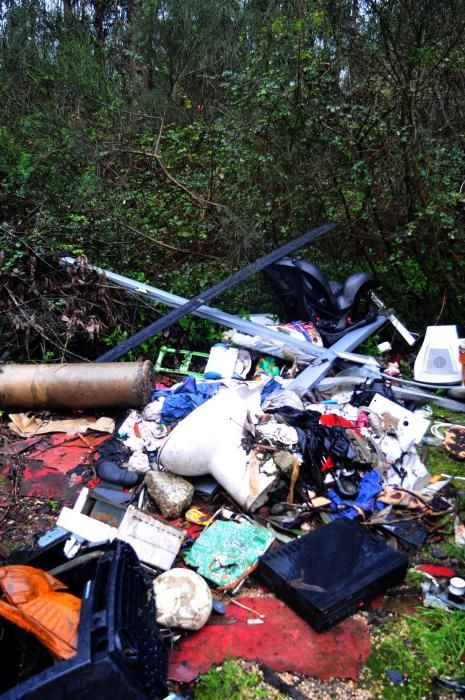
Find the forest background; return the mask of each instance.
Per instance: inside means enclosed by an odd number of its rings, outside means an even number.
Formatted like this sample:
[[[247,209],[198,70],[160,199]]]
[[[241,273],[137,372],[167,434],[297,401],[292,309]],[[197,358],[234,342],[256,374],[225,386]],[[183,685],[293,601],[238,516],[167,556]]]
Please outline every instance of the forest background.
[[[2,337],[28,349],[28,357],[54,359],[68,354],[67,341],[80,326],[88,342],[113,344],[151,320],[154,312],[140,305],[130,311],[121,299],[105,317],[96,308],[109,303],[94,299],[95,311],[70,309],[65,293],[47,273],[51,254],[85,255],[90,262],[189,297],[312,227],[330,220],[338,224],[337,231],[305,253],[336,280],[360,268],[376,274],[382,285],[382,295],[416,331],[433,322],[461,324],[465,291],[464,222],[461,186],[465,176],[465,0],[62,0],[0,0],[0,208]],[[260,275],[217,302],[236,314],[269,309],[270,293]],[[184,319],[186,341],[205,345],[210,339],[202,322]]]

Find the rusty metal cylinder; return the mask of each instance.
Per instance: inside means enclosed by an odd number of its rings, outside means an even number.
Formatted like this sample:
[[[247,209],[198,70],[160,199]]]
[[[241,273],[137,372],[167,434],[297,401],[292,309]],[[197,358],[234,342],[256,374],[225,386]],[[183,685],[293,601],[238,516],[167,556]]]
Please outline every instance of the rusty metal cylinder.
[[[20,408],[34,410],[38,409],[103,408],[134,408],[143,406],[149,402],[153,383],[153,364],[149,361],[137,362],[79,363],[41,365],[35,364],[8,364],[0,365],[0,407],[11,409]]]

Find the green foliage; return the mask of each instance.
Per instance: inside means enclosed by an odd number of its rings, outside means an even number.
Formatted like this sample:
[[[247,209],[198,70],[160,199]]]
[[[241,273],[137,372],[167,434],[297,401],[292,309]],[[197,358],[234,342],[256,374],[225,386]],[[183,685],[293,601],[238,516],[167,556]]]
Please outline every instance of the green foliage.
[[[460,668],[465,650],[465,614],[458,612],[450,612],[438,609],[421,609],[413,616],[405,616],[403,622],[385,626],[380,634],[368,662],[368,670],[365,674],[365,680],[371,687],[375,684],[380,697],[390,700],[394,700],[400,697],[415,700],[434,697],[431,678],[436,675],[449,678],[461,676]],[[386,669],[393,669],[402,673],[404,680],[400,686],[393,685],[386,674]]]
[[[433,474],[438,474],[445,473],[454,476],[463,476],[463,463],[460,459],[455,458],[442,447],[442,445],[430,446],[428,449],[428,461],[427,459],[428,470]],[[432,404],[432,418],[434,422],[444,423],[451,423],[460,425],[464,425],[465,421],[463,415]]]
[[[164,345],[164,338],[157,335],[144,342],[137,348],[128,352],[124,357],[124,361],[136,361],[142,357],[155,361],[159,353],[161,346]],[[128,330],[122,330],[121,326],[117,325],[112,332],[107,334],[103,339],[103,343],[110,348],[116,346],[126,340],[129,336]],[[140,313],[140,318],[142,325],[144,316]]]
[[[383,297],[416,330],[440,316],[443,323],[460,321],[465,294],[462,260],[464,217],[459,190],[465,171],[463,142],[464,0],[437,5],[421,0],[416,3],[354,2],[270,3],[200,0],[167,0],[161,9],[154,0],[44,3],[33,0],[13,0],[6,5],[0,26],[0,176],[1,242],[7,265],[14,265],[19,248],[44,253],[68,250],[129,276],[144,274],[144,279],[188,297],[305,230],[328,219],[340,223],[339,233],[304,252],[338,280],[358,268],[374,272],[383,284]],[[258,277],[223,300],[231,311],[268,306],[269,294]],[[194,343],[201,334],[197,321],[186,321],[183,329]]]
[[[428,450],[428,469],[433,474],[438,474],[445,473],[454,476],[464,476],[463,463],[460,461],[451,457],[442,447],[430,446]]]
[[[258,673],[244,671],[236,660],[226,660],[222,666],[211,670],[197,681],[195,687],[195,696],[196,700],[224,700],[225,697],[231,700],[254,700],[268,697],[265,688],[260,687]]]
[[[424,581],[424,578],[420,571],[410,568],[407,572],[406,578],[406,582],[412,585],[417,586],[420,590],[421,585]]]
[[[375,334],[371,336],[360,345],[357,351],[363,354],[378,358],[380,357],[380,353],[378,349],[378,345],[382,342],[379,334]]]
[[[191,349],[207,350],[215,343],[219,342],[222,338],[223,332],[219,326],[210,322],[199,319],[193,316],[186,316],[179,321],[179,325],[182,329],[186,337]]]

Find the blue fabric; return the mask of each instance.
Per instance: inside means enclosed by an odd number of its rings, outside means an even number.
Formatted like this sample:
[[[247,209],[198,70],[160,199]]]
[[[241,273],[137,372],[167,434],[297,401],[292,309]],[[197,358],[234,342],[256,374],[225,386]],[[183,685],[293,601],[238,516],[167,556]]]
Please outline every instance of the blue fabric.
[[[262,403],[270,394],[274,393],[283,389],[282,385],[274,379],[270,379],[264,386],[261,391],[260,398]]]
[[[339,512],[332,514],[332,519],[343,517],[353,519],[361,514],[353,507],[353,503],[366,513],[372,513],[376,508],[376,496],[381,492],[383,487],[381,478],[375,470],[369,470],[363,477],[360,483],[359,491],[356,498],[352,500],[344,500],[332,488],[328,493],[328,498],[330,498],[334,507],[342,505],[348,506],[347,508]]]
[[[187,376],[183,381],[182,384],[172,391],[160,390],[152,393],[152,401],[161,396],[165,397],[161,414],[161,419],[162,423],[169,424],[179,421],[218,392],[221,383],[197,382],[194,377]]]

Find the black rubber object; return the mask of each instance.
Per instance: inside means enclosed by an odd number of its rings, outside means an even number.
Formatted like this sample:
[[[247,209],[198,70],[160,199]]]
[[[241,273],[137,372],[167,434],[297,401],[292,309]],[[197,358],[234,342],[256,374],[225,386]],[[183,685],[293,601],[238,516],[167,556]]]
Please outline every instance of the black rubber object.
[[[96,470],[99,477],[104,481],[129,488],[138,484],[140,480],[140,477],[137,473],[121,467],[115,463],[107,460],[103,460],[96,463]]]
[[[341,283],[329,280],[323,271],[311,262],[297,258],[284,258],[265,269],[265,273],[279,299],[286,317],[285,321],[310,321],[315,325],[326,344],[329,345],[335,342],[346,333],[371,322],[377,314],[370,297],[370,291],[380,286],[373,276],[363,272],[354,273]]]

